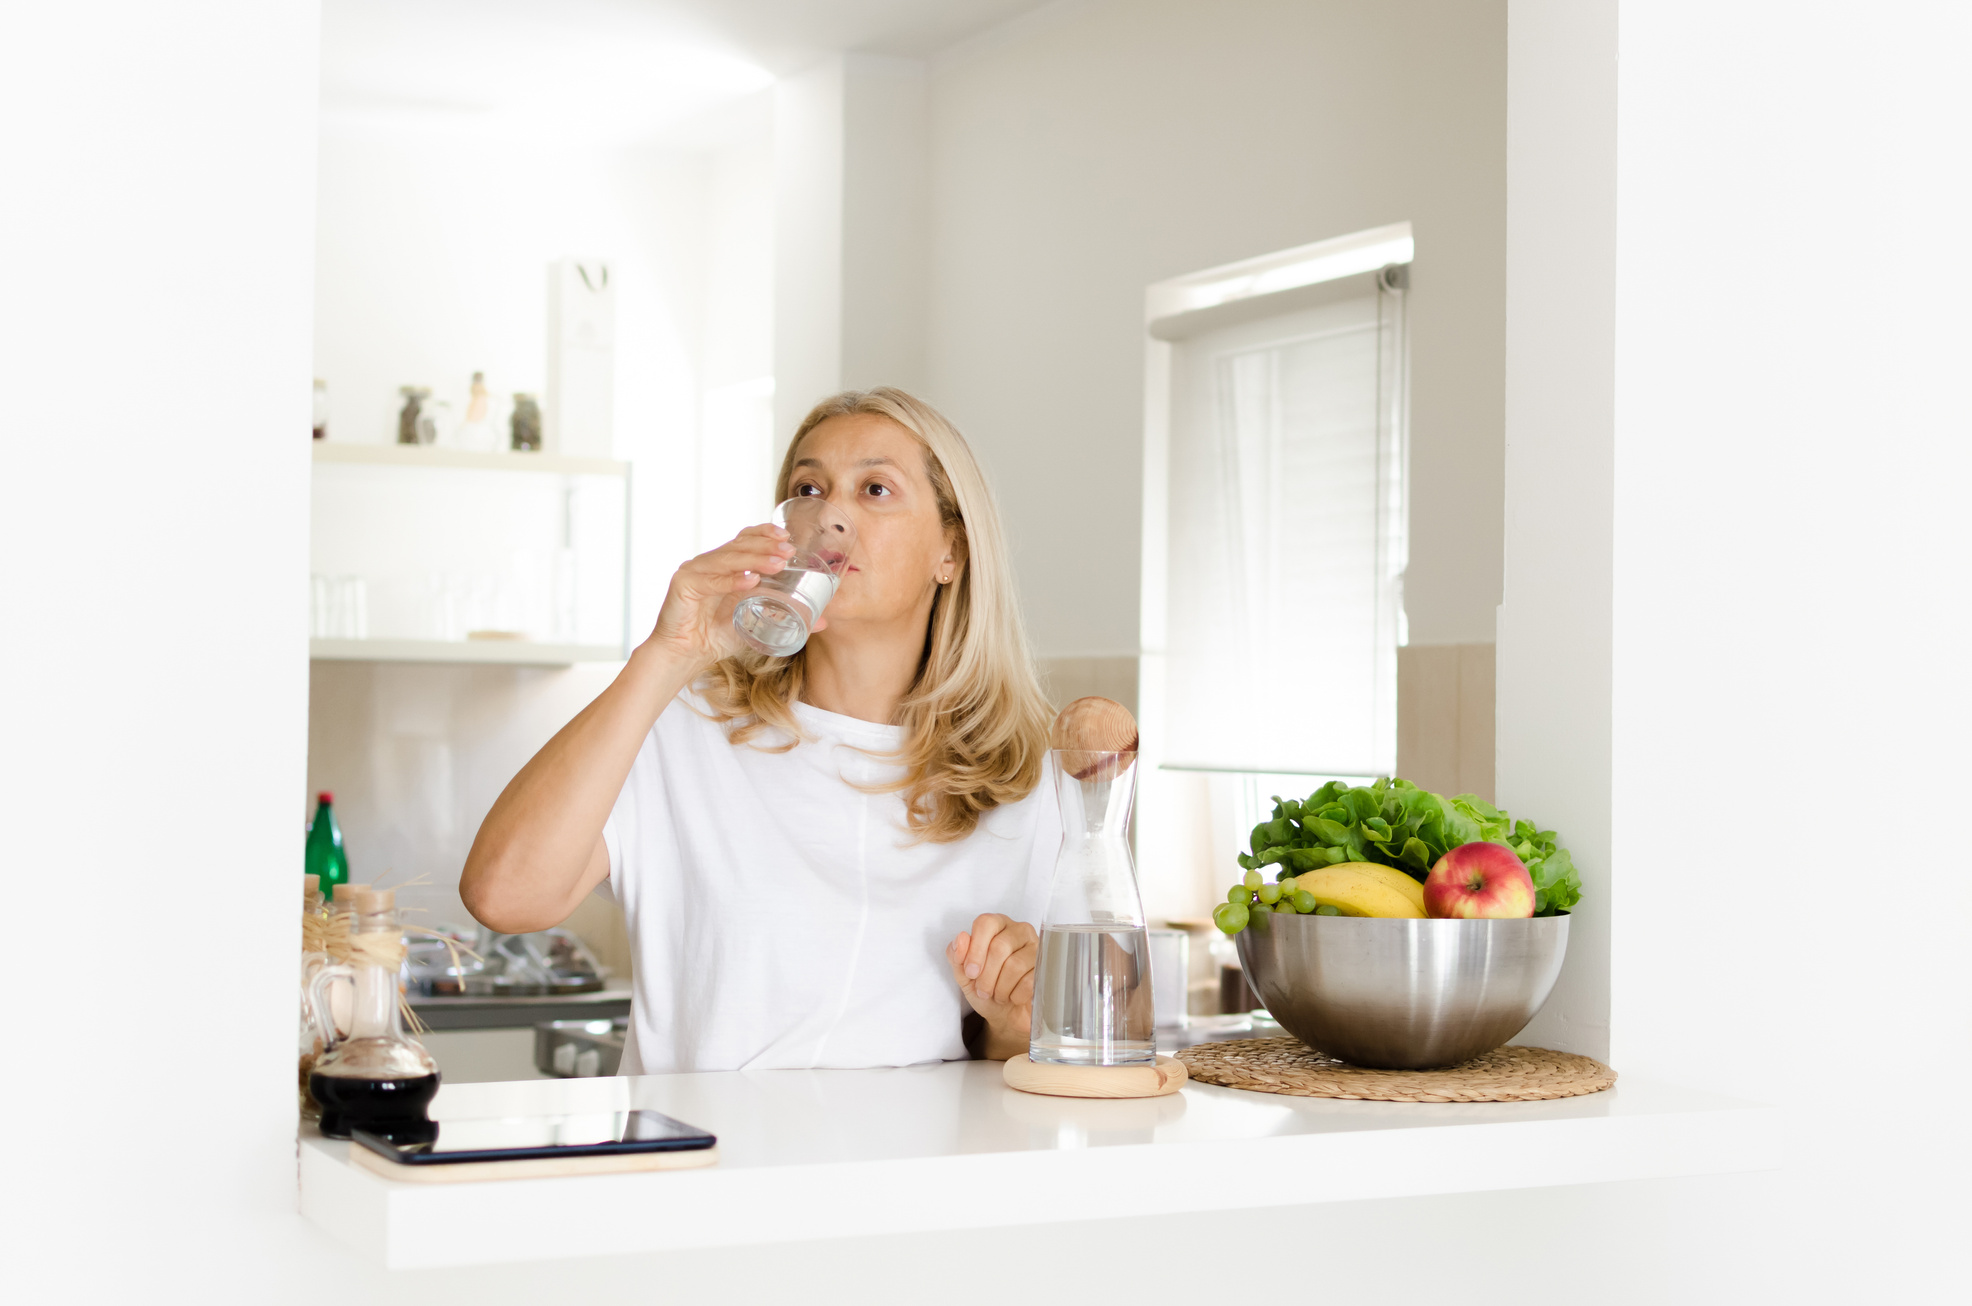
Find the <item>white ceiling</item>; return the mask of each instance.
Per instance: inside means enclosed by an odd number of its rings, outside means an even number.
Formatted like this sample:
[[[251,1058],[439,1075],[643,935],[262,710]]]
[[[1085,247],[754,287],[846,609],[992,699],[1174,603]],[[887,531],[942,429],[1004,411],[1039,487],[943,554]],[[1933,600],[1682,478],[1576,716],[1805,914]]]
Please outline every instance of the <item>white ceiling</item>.
[[[1044,0],[323,0],[323,112],[331,120],[448,127],[481,132],[576,135],[627,140],[651,137],[676,124],[755,91],[831,52],[849,50],[920,58],[1042,5]]]

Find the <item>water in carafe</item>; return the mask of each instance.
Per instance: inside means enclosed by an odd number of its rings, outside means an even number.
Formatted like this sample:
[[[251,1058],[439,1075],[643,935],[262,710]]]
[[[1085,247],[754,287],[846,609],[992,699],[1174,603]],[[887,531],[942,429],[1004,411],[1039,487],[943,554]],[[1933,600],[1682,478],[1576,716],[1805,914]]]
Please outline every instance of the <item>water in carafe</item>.
[[[1127,834],[1134,792],[1136,752],[1057,748],[1051,755],[1063,825],[1063,837],[1042,929],[1033,1006],[1030,1060],[1095,1067],[1154,1063],[1156,1055],[1148,939]]]

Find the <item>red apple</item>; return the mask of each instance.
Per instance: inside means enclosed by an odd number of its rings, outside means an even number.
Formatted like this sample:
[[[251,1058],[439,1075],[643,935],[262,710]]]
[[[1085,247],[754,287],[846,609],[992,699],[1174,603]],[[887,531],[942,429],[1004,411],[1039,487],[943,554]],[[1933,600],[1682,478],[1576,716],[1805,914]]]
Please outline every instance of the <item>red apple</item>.
[[[1474,842],[1450,849],[1430,869],[1423,890],[1425,909],[1430,918],[1507,919],[1532,917],[1535,906],[1535,892],[1530,875],[1514,850],[1498,843]]]

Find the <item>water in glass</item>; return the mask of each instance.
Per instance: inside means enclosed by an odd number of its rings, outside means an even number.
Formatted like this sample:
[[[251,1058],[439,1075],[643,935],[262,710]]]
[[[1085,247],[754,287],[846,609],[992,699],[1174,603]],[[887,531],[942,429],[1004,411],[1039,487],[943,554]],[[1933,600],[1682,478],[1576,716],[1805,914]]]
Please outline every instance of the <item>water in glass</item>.
[[[1029,1054],[1032,1060],[1081,1065],[1147,1064],[1155,1061],[1155,1024],[1147,931],[1143,926],[1118,928],[1101,924],[1049,925],[1042,932],[1033,1007],[1033,1026]]]

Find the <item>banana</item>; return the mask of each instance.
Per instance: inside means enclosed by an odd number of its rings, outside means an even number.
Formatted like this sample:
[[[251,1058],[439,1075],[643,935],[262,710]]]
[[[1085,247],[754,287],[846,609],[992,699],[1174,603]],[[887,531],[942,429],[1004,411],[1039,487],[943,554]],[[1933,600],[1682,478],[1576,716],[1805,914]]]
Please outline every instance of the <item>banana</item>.
[[[1297,886],[1310,893],[1318,903],[1334,906],[1344,915],[1363,917],[1403,918],[1425,918],[1420,887],[1415,898],[1376,872],[1381,870],[1409,881],[1400,871],[1368,863],[1344,863],[1296,876]]]
[[[1419,915],[1425,915],[1423,885],[1411,876],[1393,867],[1378,863],[1349,863],[1349,868],[1376,878],[1405,894],[1417,908]]]

